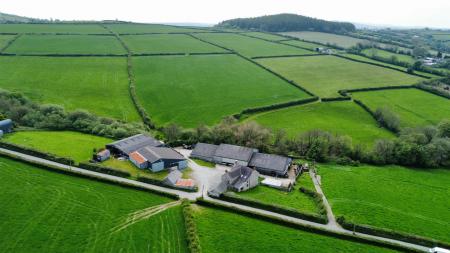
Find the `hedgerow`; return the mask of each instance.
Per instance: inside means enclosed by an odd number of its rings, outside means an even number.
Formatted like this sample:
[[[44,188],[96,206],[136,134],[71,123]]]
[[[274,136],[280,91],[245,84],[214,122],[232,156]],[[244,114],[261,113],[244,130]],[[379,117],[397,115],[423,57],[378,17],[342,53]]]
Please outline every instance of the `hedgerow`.
[[[190,203],[187,199],[183,199],[181,204],[182,208],[183,216],[185,224],[187,242],[190,253],[198,253],[202,252],[200,244],[200,241],[197,233],[197,229],[196,224],[193,213],[193,210]]]

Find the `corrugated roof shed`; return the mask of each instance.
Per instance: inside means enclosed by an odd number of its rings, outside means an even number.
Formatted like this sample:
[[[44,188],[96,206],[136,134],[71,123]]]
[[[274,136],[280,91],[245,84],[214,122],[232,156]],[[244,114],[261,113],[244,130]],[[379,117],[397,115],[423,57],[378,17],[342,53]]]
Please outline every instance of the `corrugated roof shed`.
[[[112,143],[107,145],[108,148],[114,148],[126,154],[130,154],[130,153],[142,148],[146,146],[150,146],[157,147],[163,146],[163,143],[159,141],[152,137],[144,135],[145,134],[137,134],[139,135],[132,136]]]
[[[215,156],[219,157],[232,159],[242,161],[249,161],[254,153],[257,152],[257,149],[253,149],[251,148],[234,145],[226,144],[220,144],[215,153]]]
[[[212,159],[216,151],[219,146],[217,145],[202,143],[197,143],[191,154],[192,157],[200,157],[210,159]]]
[[[147,161],[145,157],[144,157],[139,153],[136,151],[129,154],[130,158],[137,162],[139,164],[141,164]]]
[[[174,185],[178,182],[177,181],[181,179],[182,175],[182,173],[178,170],[172,170],[164,180],[164,182],[171,185]]]
[[[164,160],[162,159],[171,160],[185,160],[184,156],[181,155],[181,154],[174,150],[170,148],[162,147],[154,147],[148,146],[142,148],[137,151],[140,154],[151,163],[153,163],[159,160]]]
[[[251,159],[249,163],[250,168],[251,167],[256,167],[265,169],[270,170],[276,172],[285,172],[287,169],[288,165],[292,162],[292,158],[277,155],[260,153],[255,153]]]

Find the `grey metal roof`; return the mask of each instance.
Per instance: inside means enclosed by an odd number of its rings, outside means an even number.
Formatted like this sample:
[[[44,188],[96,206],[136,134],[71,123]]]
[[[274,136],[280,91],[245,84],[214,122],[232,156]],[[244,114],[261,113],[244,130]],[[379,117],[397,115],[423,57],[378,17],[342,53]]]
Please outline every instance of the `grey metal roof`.
[[[163,145],[163,143],[159,141],[152,137],[144,135],[145,134],[138,134],[112,143],[107,145],[107,147],[113,147],[123,152],[124,153],[129,154],[142,148],[148,146],[158,147]]]
[[[191,154],[192,157],[203,157],[212,159],[216,151],[219,146],[217,145],[202,143],[197,143]]]
[[[291,163],[292,159],[287,157],[277,155],[260,153],[255,153],[251,159],[248,166],[261,168],[269,170],[276,172],[285,172],[288,165],[289,164]]]
[[[184,156],[183,156],[179,153],[171,148],[161,147],[156,147],[148,146],[142,148],[136,151],[140,154],[151,163],[153,163],[159,160],[185,160]]]
[[[257,152],[259,150],[246,147],[239,146],[227,144],[220,144],[215,153],[215,156],[237,160],[242,161],[249,161],[254,153]]]
[[[245,184],[253,173],[257,173],[256,171],[248,167],[240,165],[235,165],[227,174],[230,179],[232,180],[231,185],[236,188],[240,188],[242,184]]]
[[[175,185],[178,180],[182,177],[182,172],[178,171],[180,170],[174,169],[176,170],[172,170],[164,180],[165,182],[170,184]]]

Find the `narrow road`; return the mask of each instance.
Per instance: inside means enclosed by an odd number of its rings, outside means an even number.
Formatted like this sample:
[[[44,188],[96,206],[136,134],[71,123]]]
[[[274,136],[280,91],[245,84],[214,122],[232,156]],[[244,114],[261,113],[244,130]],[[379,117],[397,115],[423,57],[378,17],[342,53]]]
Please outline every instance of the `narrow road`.
[[[328,223],[327,225],[331,228],[338,229],[342,229],[341,227],[336,221],[335,217],[333,213],[330,205],[324,194],[318,181],[315,174],[311,168],[309,171],[309,174],[313,182],[317,193],[321,194],[322,196],[323,203],[326,209],[327,213]]]
[[[426,252],[428,252],[428,248],[423,246],[413,244],[401,241],[359,233],[354,233],[351,231],[346,230],[337,225],[333,216],[330,220],[334,220],[335,225],[332,222],[326,225],[312,222],[260,209],[238,204],[228,202],[208,197],[205,191],[200,190],[199,192],[193,193],[186,192],[167,188],[149,184],[114,176],[96,172],[62,164],[36,157],[13,151],[1,148],[0,149],[0,153],[5,153],[20,157],[25,160],[45,164],[78,174],[106,180],[113,182],[118,182],[147,189],[168,193],[175,194],[181,198],[185,198],[191,200],[195,200],[203,195],[204,199],[220,204],[230,206],[241,210],[254,212],[255,213],[282,219],[301,225],[305,225],[320,229],[326,230],[332,232],[350,235],[354,235],[361,238],[382,241]],[[313,183],[318,184],[317,180]],[[332,214],[331,209],[329,213]]]

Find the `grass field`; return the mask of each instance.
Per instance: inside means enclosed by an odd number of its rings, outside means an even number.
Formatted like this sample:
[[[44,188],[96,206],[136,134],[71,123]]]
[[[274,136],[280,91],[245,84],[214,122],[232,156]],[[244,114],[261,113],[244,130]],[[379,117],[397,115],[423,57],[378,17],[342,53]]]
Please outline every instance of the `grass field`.
[[[14,35],[0,35],[0,51],[5,47],[10,40],[14,38]]]
[[[0,200],[2,204],[0,211],[0,233],[3,237],[0,241],[0,252],[7,252],[115,252],[119,251],[128,252],[188,252],[185,240],[185,230],[180,207],[173,207],[153,216],[150,208],[174,201],[165,197],[146,192],[129,189],[118,186],[51,172],[2,158],[0,158]],[[136,212],[145,214],[134,223],[126,222]]]
[[[361,52],[364,54],[370,57],[376,56],[379,57],[387,59],[392,59],[392,57],[395,57],[398,61],[407,63],[412,64],[416,61],[412,56],[401,54],[393,53],[388,51],[375,48],[368,48],[370,49],[365,49]]]
[[[446,33],[448,34],[434,34],[432,35],[433,39],[443,41],[449,41],[450,39],[450,33]]]
[[[114,36],[100,36],[78,35],[23,35],[14,42],[6,51],[6,53],[31,54],[126,54],[125,50],[119,42]]]
[[[337,90],[373,87],[401,85],[410,85],[422,80],[422,78],[377,66],[356,62],[332,56],[319,56],[315,57],[299,57],[281,58],[259,59],[258,62],[289,79],[295,81],[308,90],[321,97],[334,97],[338,96]]]
[[[340,102],[318,103],[303,105],[255,115],[247,120],[253,120],[264,126],[274,129],[283,129],[289,136],[294,137],[309,130],[320,129],[332,133],[342,135],[347,135],[351,137],[354,143],[364,144],[368,146],[373,144],[376,139],[385,138],[391,138],[395,136],[383,128],[378,127],[377,122],[365,111],[361,107],[354,103],[350,102]]]
[[[273,41],[277,41],[286,39],[285,37],[272,34],[268,33],[258,32],[246,32],[248,33],[244,33],[244,34],[255,37],[264,39]]]
[[[300,55],[309,54],[313,53],[310,51],[296,48],[271,42],[265,41],[236,34],[220,33],[204,33],[200,34],[196,34],[195,36],[210,42],[223,46],[227,48],[235,51],[245,56],[250,57],[265,56],[288,55]]]
[[[401,125],[411,127],[416,126],[420,126],[439,123],[442,119],[450,119],[450,100],[416,89],[400,89],[396,90],[386,90],[366,92],[356,92],[352,94],[353,97],[362,101],[373,110],[386,106],[389,108],[400,117]]]
[[[304,31],[302,32],[285,32],[281,34],[302,39],[303,40],[325,44],[336,45],[340,47],[347,48],[357,45],[359,43],[363,43],[368,41],[366,40],[360,39],[347,36],[334,34],[330,33],[314,32]]]
[[[196,207],[195,218],[201,246],[203,252],[213,253],[232,252],[242,252],[244,248],[246,252],[252,253],[275,252],[299,252],[312,253],[316,252],[327,253],[334,253],[338,252],[343,253],[378,253],[397,252],[394,251],[358,243],[351,242],[295,229],[248,217],[217,209]]]
[[[86,161],[92,158],[93,150],[94,148],[98,149],[103,147],[107,144],[113,142],[113,140],[107,138],[75,132],[63,131],[22,131],[7,135],[2,139],[5,141],[23,146],[32,148],[53,154],[63,157],[69,157],[78,162]]]
[[[149,170],[138,169],[137,167],[128,160],[121,161],[113,158],[112,158],[102,163],[101,164],[101,165],[109,167],[118,169],[124,171],[130,172],[132,180],[133,179],[137,179],[137,177],[142,176],[143,176],[159,180],[163,180],[169,173],[169,171],[168,170],[164,170],[156,173],[154,173]]]
[[[322,180],[322,187],[335,215],[343,215],[350,221],[361,224],[366,224],[410,233],[450,242],[450,203],[448,199],[450,192],[450,171],[442,169],[409,169],[397,166],[376,167],[372,166],[348,167],[328,165],[321,165],[318,170]]]
[[[84,34],[108,34],[109,32],[104,29],[104,28],[97,24],[0,24],[0,33],[61,33]]]
[[[297,40],[290,40],[288,41],[284,41],[281,43],[286,44],[287,44],[301,47],[309,49],[314,50],[317,48],[324,47],[321,45],[317,44],[303,41]]]
[[[290,208],[296,209],[300,211],[310,213],[314,213],[318,214],[319,211],[317,205],[313,199],[309,196],[304,193],[300,192],[299,189],[302,186],[308,187],[312,184],[312,180],[308,173],[303,173],[298,179],[296,184],[291,192],[287,192],[266,186],[261,185],[249,190],[244,192],[236,193],[238,195],[248,199],[252,199],[269,204],[274,204]]]
[[[125,42],[134,53],[203,53],[220,52],[224,52],[227,50],[208,44],[184,34],[155,34],[153,35],[133,35],[121,36]]]
[[[128,79],[125,58],[103,57],[93,57],[85,58],[81,57],[71,58],[37,57],[19,57],[0,57],[0,88],[8,90],[21,92],[37,102],[63,105],[67,110],[84,109],[102,116],[106,116],[129,121],[139,121],[140,119],[132,103],[128,90]]]
[[[184,32],[188,32],[205,31],[202,29],[194,29],[186,27],[179,27],[171,26],[156,24],[111,24],[106,26],[108,27],[108,28],[117,33],[121,34],[125,34],[148,33],[171,33],[175,32],[179,33]]]
[[[248,107],[254,107],[307,98],[306,94],[271,74],[235,55],[216,55],[212,56],[178,56],[146,57],[134,57],[133,62],[136,79],[136,90],[141,102],[156,123],[163,124],[173,122],[185,127],[195,127],[202,123],[210,125],[219,122],[223,117],[237,113]]]

